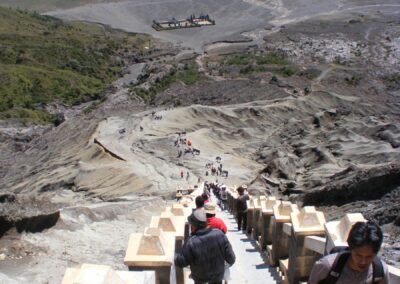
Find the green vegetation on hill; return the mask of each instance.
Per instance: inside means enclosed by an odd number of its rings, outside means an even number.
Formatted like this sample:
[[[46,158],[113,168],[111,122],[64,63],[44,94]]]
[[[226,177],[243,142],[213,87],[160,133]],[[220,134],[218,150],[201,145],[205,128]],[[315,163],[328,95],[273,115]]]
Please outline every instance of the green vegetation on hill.
[[[96,3],[106,2],[108,0],[67,0],[69,1],[63,0],[0,0],[0,5],[8,7],[18,8],[23,9],[27,9],[33,11],[47,11],[59,9],[65,9],[85,5],[85,4]]]
[[[228,66],[240,66],[239,74],[245,75],[262,72],[271,72],[275,74],[279,74],[283,76],[291,76],[297,73],[298,71],[296,67],[290,64],[289,60],[282,54],[278,53],[270,52],[271,53],[259,54],[252,54],[254,53],[229,55],[223,61],[223,65]]]
[[[246,54],[234,55],[230,56],[226,59],[225,64],[230,65],[246,65],[250,64],[263,65],[285,65],[289,64],[288,60],[282,55],[277,53],[269,53],[267,54],[258,55],[252,54]]]
[[[386,85],[387,89],[390,91],[395,91],[400,90],[400,73],[392,73],[394,74],[389,74],[383,77],[383,80]]]
[[[101,26],[78,23],[67,24],[57,19],[39,14],[13,10],[0,7],[0,119],[17,119],[26,123],[47,123],[52,121],[52,116],[44,111],[43,105],[55,101],[70,105],[74,105],[100,98],[113,80],[119,75],[125,63],[124,59],[129,55],[140,53],[149,42],[149,37],[142,35],[133,35],[117,31],[112,31]]]
[[[169,74],[160,79],[156,79],[149,89],[138,87],[133,87],[132,90],[135,94],[142,98],[145,102],[149,103],[158,93],[163,91],[167,89],[172,83],[176,82],[180,82],[186,85],[194,85],[202,79],[202,77],[195,65],[185,65],[185,67],[180,70],[176,71],[177,70],[172,70]]]

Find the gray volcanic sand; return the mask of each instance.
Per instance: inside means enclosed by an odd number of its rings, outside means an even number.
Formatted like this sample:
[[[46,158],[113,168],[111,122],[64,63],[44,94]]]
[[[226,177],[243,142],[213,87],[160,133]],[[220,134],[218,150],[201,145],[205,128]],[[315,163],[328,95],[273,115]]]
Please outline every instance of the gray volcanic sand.
[[[149,195],[172,196],[176,186],[196,183],[198,178],[205,179],[205,162],[214,161],[216,156],[220,156],[225,169],[229,171],[229,178],[207,177],[211,181],[219,180],[229,185],[239,184],[250,180],[267,165],[272,166],[270,177],[280,180],[283,172],[287,181],[296,181],[298,189],[327,181],[329,177],[345,170],[355,163],[361,168],[374,168],[378,159],[382,164],[398,161],[400,157],[400,148],[393,148],[386,140],[375,140],[374,133],[385,125],[388,132],[396,133],[399,129],[385,118],[384,111],[364,102],[360,98],[324,92],[315,92],[305,97],[295,97],[282,94],[280,99],[266,100],[215,107],[196,105],[169,110],[161,109],[155,113],[162,116],[162,120],[153,120],[150,110],[129,115],[126,111],[103,120],[92,118],[91,124],[75,117],[38,139],[51,149],[50,153],[43,153],[39,160],[34,153],[41,148],[39,143],[31,148],[32,159],[25,157],[28,168],[22,171],[30,172],[29,168],[38,170],[35,175],[27,175],[22,184],[17,184],[12,191],[26,194],[45,193],[54,202],[68,207],[61,211],[61,219],[55,227],[39,234],[24,233],[19,236],[10,232],[0,240],[5,244],[1,252],[9,256],[2,263],[2,272],[18,283],[59,283],[67,266],[76,266],[83,262],[108,264],[118,269],[124,269],[122,261],[129,234],[146,226],[150,216],[158,214],[165,206],[158,198],[153,201]],[[198,157],[187,154],[178,159],[174,141],[179,131],[187,131],[187,137],[193,141],[193,146],[202,152]],[[179,177],[180,170],[191,172],[188,183]],[[321,119],[322,129],[316,128],[313,122],[316,115]],[[340,110],[335,116],[322,112],[324,108],[334,114],[334,109]],[[105,203],[100,200],[122,200],[117,203]],[[300,150],[303,155],[295,155],[293,146]],[[23,274],[15,270],[16,266],[21,267]],[[54,166],[56,161],[67,164]],[[102,146],[94,143],[95,138]],[[68,138],[62,136],[76,134]]]
[[[167,205],[158,198],[152,198],[138,198],[134,201],[128,201],[113,203],[83,204],[62,209],[60,219],[55,227],[39,234],[33,234],[25,233],[20,235],[10,232],[0,240],[0,252],[8,256],[1,262],[0,277],[0,283],[61,283],[66,267],[76,267],[83,263],[105,264],[119,270],[126,270],[123,260],[130,233],[142,232],[143,228],[142,224],[147,224],[151,216],[161,211]]]
[[[264,1],[252,0],[241,1],[237,0],[212,0],[150,1],[137,0],[118,3],[100,4],[92,4],[66,10],[52,11],[47,14],[69,20],[76,20],[102,23],[117,28],[132,32],[147,33],[164,40],[182,44],[182,45],[200,51],[208,44],[220,41],[237,41],[243,40],[242,33],[258,29],[263,29],[270,21],[278,25],[311,17],[320,14],[331,13],[346,9],[357,11],[362,9],[367,5],[374,5],[373,9],[378,9],[386,3],[399,5],[400,1],[370,1],[366,3],[362,1],[343,2],[339,0],[334,1],[330,0],[314,1],[305,0],[301,1],[292,1],[268,0]],[[217,21],[215,26],[191,29],[157,32],[151,28],[152,21],[168,19],[174,17],[178,19],[186,17],[193,13],[199,15],[200,13],[209,14]]]
[[[128,115],[110,117],[101,121],[85,141],[78,137],[79,145],[71,156],[77,162],[67,167],[57,167],[53,172],[43,171],[32,177],[27,177],[24,184],[32,192],[39,191],[44,182],[49,183],[56,182],[66,175],[74,189],[61,191],[55,184],[54,192],[50,191],[52,201],[70,203],[75,199],[81,205],[61,210],[61,219],[55,227],[40,234],[21,234],[20,239],[11,233],[2,238],[1,242],[9,242],[5,253],[14,255],[14,259],[6,259],[2,271],[18,283],[59,283],[66,267],[78,265],[83,262],[108,264],[117,269],[124,269],[122,261],[129,233],[140,230],[148,223],[150,215],[157,215],[166,205],[144,195],[172,195],[176,186],[188,184],[178,175],[181,169],[190,171],[189,183],[196,183],[198,177],[205,179],[205,162],[214,161],[216,156],[220,156],[225,169],[229,171],[229,178],[207,177],[211,181],[218,180],[230,185],[243,183],[249,180],[266,165],[272,166],[270,177],[279,180],[284,172],[285,180],[295,181],[299,189],[328,181],[330,176],[340,173],[355,163],[362,169],[374,169],[378,160],[383,164],[398,161],[400,157],[400,148],[393,148],[386,140],[375,140],[374,133],[385,125],[392,134],[398,132],[398,127],[392,124],[385,118],[384,111],[364,102],[360,98],[324,92],[315,92],[305,97],[284,96],[280,99],[259,101],[218,107],[196,105],[168,110],[160,110],[155,114],[163,116],[162,120],[154,120],[149,111]],[[178,148],[173,145],[179,131],[186,131],[189,139],[193,141],[193,146],[202,151],[199,156],[186,155],[177,159]],[[321,119],[322,129],[317,129],[313,122],[316,115]],[[104,200],[126,200],[118,203],[99,203],[98,197]],[[62,134],[67,126],[73,123],[74,119],[55,131]],[[85,130],[85,124],[75,127],[79,132]],[[15,264],[22,268],[23,274],[14,270]],[[303,155],[294,154],[294,145]],[[335,109],[340,110],[335,116],[330,115]],[[100,142],[102,147],[94,143],[94,139]],[[55,142],[49,142],[58,150]],[[39,162],[32,162],[32,168]],[[322,108],[331,112],[321,112]],[[56,133],[52,133],[51,137],[57,137]],[[145,128],[141,132],[139,126]]]
[[[166,205],[162,198],[171,199],[177,186],[197,183],[197,179],[215,181],[217,177],[205,177],[205,164],[220,156],[225,169],[229,171],[229,178],[217,179],[229,185],[252,181],[251,192],[282,194],[281,190],[291,189],[298,193],[317,188],[314,196],[329,204],[340,203],[335,199],[324,201],[326,184],[340,185],[340,177],[351,183],[359,181],[359,172],[368,173],[396,165],[400,158],[400,129],[398,119],[399,108],[397,96],[392,100],[398,103],[391,106],[386,96],[371,95],[361,86],[349,91],[334,82],[345,67],[335,66],[320,75],[314,83],[314,91],[307,96],[266,83],[270,77],[257,84],[249,80],[229,80],[207,83],[206,89],[185,86],[179,96],[187,102],[200,98],[199,102],[230,105],[216,106],[193,105],[166,110],[162,108],[154,110],[164,118],[156,121],[140,102],[130,100],[125,89],[120,90],[90,116],[71,115],[66,122],[55,128],[49,128],[30,142],[24,152],[5,161],[3,167],[8,169],[2,178],[2,183],[9,191],[28,196],[44,195],[62,210],[60,220],[55,227],[38,234],[9,232],[0,239],[0,253],[6,254],[6,260],[1,261],[0,283],[60,283],[66,266],[75,267],[84,262],[107,264],[117,269],[124,269],[123,258],[129,233],[142,230],[149,222],[151,215],[157,215]],[[234,1],[134,1],[119,3],[95,4],[49,13],[66,19],[98,22],[129,31],[150,33],[156,37],[201,51],[207,44],[217,41],[244,39],[240,33],[264,35],[261,31],[271,21],[277,25],[285,24],[312,16],[344,11],[354,12],[378,9],[392,9],[395,15],[400,1],[286,1]],[[155,32],[150,26],[153,19],[180,18],[199,12],[208,13],[217,21],[217,26],[166,32]],[[340,213],[359,209],[371,215],[378,208],[395,208],[390,216],[397,214],[398,196],[387,196],[383,194],[373,201],[366,199],[353,208],[339,209]],[[179,131],[186,131],[188,136],[202,153],[198,156],[188,154],[178,159],[174,141]],[[293,45],[298,45],[298,55],[304,56],[309,50],[301,50],[306,43],[287,40],[282,48],[292,49]],[[264,183],[267,176],[283,187],[279,189]],[[181,170],[190,172],[189,182],[182,180],[179,175]],[[297,89],[308,82],[303,78],[297,78]],[[280,42],[286,34],[280,33],[271,41]],[[143,70],[141,65],[131,69],[133,75]],[[168,95],[156,97],[156,103],[161,103]],[[372,30],[371,41],[377,38],[378,31]],[[359,37],[369,39],[369,33],[360,32]],[[167,90],[172,98],[177,95],[172,88]],[[126,82],[122,80],[115,84],[121,86]],[[334,49],[342,48],[341,41]],[[93,143],[95,139],[103,146]],[[367,173],[363,178],[371,178]]]
[[[109,25],[112,27],[121,29],[132,32],[147,33],[164,40],[182,44],[200,51],[204,44],[216,41],[231,40],[244,40],[240,35],[241,32],[258,28],[267,24],[267,21],[270,17],[270,11],[266,9],[238,0],[220,0],[216,1],[133,1],[118,3],[91,5],[65,10],[50,12],[47,14],[69,20],[76,20],[96,22]],[[194,13],[198,16],[200,13],[209,14],[216,20],[217,24],[216,26],[171,31],[157,32],[151,28],[153,19],[160,20],[169,19],[173,17],[177,19],[185,18]]]

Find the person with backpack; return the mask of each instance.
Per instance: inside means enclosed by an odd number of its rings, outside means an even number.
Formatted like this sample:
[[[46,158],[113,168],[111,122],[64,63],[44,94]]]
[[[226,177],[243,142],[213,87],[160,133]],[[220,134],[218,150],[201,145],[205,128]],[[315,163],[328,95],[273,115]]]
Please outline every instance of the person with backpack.
[[[222,284],[225,272],[225,263],[229,263],[229,267],[235,263],[236,257],[232,249],[232,247],[227,237],[221,230],[208,227],[206,214],[204,209],[197,209],[188,218],[192,233],[190,238],[185,242],[181,251],[175,253],[175,264],[179,267],[183,267],[190,266],[191,276],[195,284]]]
[[[351,229],[347,240],[348,248],[339,248],[336,253],[330,254],[324,257],[315,263],[312,269],[309,279],[309,284],[332,284],[330,283],[343,284],[347,283],[356,284],[385,284],[389,283],[389,278],[387,265],[377,256],[383,240],[383,235],[379,226],[375,223],[371,221],[355,223]]]

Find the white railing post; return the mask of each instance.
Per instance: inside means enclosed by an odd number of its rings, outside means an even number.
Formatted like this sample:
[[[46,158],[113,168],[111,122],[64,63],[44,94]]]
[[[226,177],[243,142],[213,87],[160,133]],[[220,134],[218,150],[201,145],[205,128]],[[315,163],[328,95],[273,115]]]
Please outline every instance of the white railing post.
[[[130,271],[139,271],[154,270],[156,273],[156,282],[160,284],[176,284],[174,268],[175,238],[175,234],[162,231],[161,229],[155,228],[146,228],[144,233],[135,233],[130,235],[129,241],[124,260],[125,265],[127,265]]]
[[[255,208],[254,205],[254,201],[255,197],[251,196],[250,195],[250,199],[246,201],[247,205],[247,225],[245,229],[247,234],[251,234],[253,227],[253,216]]]
[[[302,281],[307,281],[312,268],[315,262],[320,258],[319,254],[305,247],[305,240],[306,236],[325,236],[325,228],[324,230],[325,218],[323,212],[319,211],[316,211],[315,207],[311,206],[306,206],[299,212],[291,213],[292,231],[290,239],[288,264],[287,273],[287,279],[290,284],[300,283]]]
[[[273,216],[271,220],[272,224],[272,245],[267,245],[267,250],[270,264],[275,266],[278,265],[280,260],[288,257],[289,245],[289,236],[283,232],[283,224],[291,222],[290,215],[293,212],[298,212],[298,206],[287,201],[283,201],[273,207]]]
[[[272,223],[273,211],[273,207],[278,204],[278,202],[274,196],[271,196],[263,200],[261,200],[260,225],[260,236],[259,243],[262,250],[266,250],[266,246],[272,243]]]

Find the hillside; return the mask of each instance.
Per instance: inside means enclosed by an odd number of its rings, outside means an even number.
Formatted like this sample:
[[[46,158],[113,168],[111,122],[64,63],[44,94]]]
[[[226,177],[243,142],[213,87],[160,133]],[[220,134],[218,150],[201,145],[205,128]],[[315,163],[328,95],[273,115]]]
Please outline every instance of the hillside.
[[[67,1],[59,0],[37,0],[33,1],[27,0],[0,0],[0,5],[14,8],[27,9],[33,11],[46,11],[58,9],[64,9],[82,5],[96,3],[102,3],[107,1],[101,0],[71,0]]]
[[[101,99],[112,81],[121,75],[122,67],[134,60],[144,47],[149,45],[149,37],[142,35],[134,35],[122,32],[110,30],[102,26],[90,24],[76,23],[65,23],[60,20],[47,16],[4,8],[0,7],[0,119],[16,119],[25,123],[51,123],[55,116],[47,111],[46,104],[55,102],[64,104],[68,106],[75,105],[92,100]]]
[[[367,218],[377,221],[385,231],[383,257],[389,265],[400,266],[400,162],[400,24],[398,18],[399,0],[371,0],[367,6],[362,0],[346,1],[334,0],[270,1],[271,5],[262,5],[266,1],[236,0],[196,1],[192,0],[159,2],[135,1],[96,4],[49,12],[53,16],[71,20],[93,21],[134,32],[144,32],[154,18],[184,17],[193,10],[212,10],[218,25],[209,28],[162,32],[156,35],[169,42],[153,41],[147,50],[148,37],[128,35],[96,25],[66,24],[52,18],[15,11],[1,15],[2,41],[2,58],[13,58],[13,63],[1,64],[19,71],[13,84],[15,90],[31,88],[35,78],[41,80],[38,94],[49,99],[43,103],[22,104],[23,99],[38,98],[28,91],[19,96],[18,104],[2,112],[11,114],[21,110],[36,114],[64,110],[67,118],[61,125],[23,127],[9,120],[0,122],[0,251],[4,259],[1,263],[0,283],[60,283],[66,267],[86,262],[110,265],[117,269],[126,269],[122,261],[129,234],[140,230],[174,198],[177,187],[202,181],[222,182],[230,186],[246,183],[252,195],[269,194],[303,205],[314,205],[325,212],[328,221],[352,212],[360,212]],[[43,86],[62,83],[66,77],[73,87],[85,88],[76,98],[60,91],[45,93]],[[205,165],[216,161],[217,156],[222,158],[223,169],[229,172],[229,177],[211,175]],[[185,132],[200,155],[193,155],[185,144],[175,144],[179,132]],[[112,83],[114,87],[105,93],[97,92],[121,73],[125,75]],[[16,56],[15,51],[4,44],[8,41],[27,49]],[[248,37],[246,42],[237,42],[237,33]],[[181,171],[189,173],[188,181],[180,176]],[[34,121],[52,121],[51,115]],[[31,116],[20,120],[33,121]],[[79,103],[95,99],[94,103]]]

